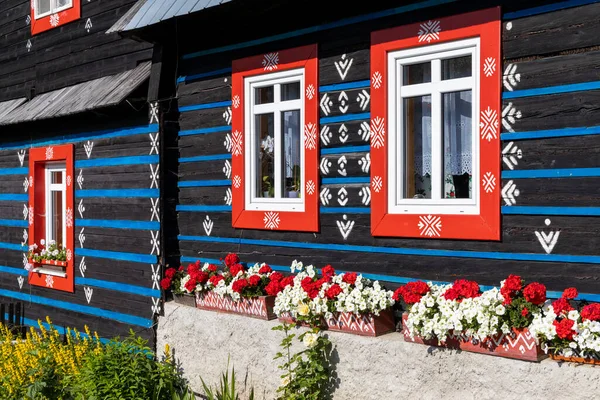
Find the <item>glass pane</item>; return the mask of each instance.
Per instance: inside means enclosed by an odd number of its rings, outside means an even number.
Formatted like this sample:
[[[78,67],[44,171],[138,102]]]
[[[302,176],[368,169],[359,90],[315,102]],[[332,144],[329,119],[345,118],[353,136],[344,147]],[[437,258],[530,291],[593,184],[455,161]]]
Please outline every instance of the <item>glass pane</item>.
[[[255,115],[255,137],[258,139],[256,145],[258,158],[256,166],[257,169],[256,174],[257,184],[256,197],[274,198],[274,113]]]
[[[274,87],[272,86],[266,86],[268,87],[256,88],[255,91],[255,104],[260,104],[273,103],[274,99]]]
[[[284,197],[295,198],[300,196],[302,185],[301,172],[302,174],[301,163],[300,134],[300,110],[282,112],[281,116],[282,120],[283,156],[283,179]]]
[[[431,145],[431,95],[403,99],[403,103],[404,133],[403,131],[404,164],[403,191],[402,198],[431,198],[431,160],[432,156]]]
[[[431,82],[431,66],[430,62],[416,64],[403,66],[403,80],[402,78],[403,85],[410,85],[415,84],[426,83]]]
[[[59,8],[66,6],[70,6],[72,0],[57,0],[58,9]]]
[[[292,82],[294,83],[282,84],[281,87],[281,101],[293,100],[300,99],[300,82]]]
[[[52,171],[51,174],[51,183],[54,184],[59,184],[63,183],[63,171]]]
[[[442,60],[442,79],[444,80],[461,78],[466,77],[470,77],[472,70],[472,64],[471,55]]]
[[[57,244],[62,246],[63,242],[63,197],[61,191],[51,191],[52,199],[51,218],[52,228],[52,238],[48,238],[55,240]]]
[[[442,106],[443,110],[443,146],[444,150],[443,157],[443,180],[442,192],[445,198],[472,198],[472,191],[469,183],[472,175],[472,96],[471,89],[466,91],[454,92],[443,94]]]
[[[46,13],[50,11],[51,7],[51,0],[36,0],[37,10],[37,15],[45,14]]]

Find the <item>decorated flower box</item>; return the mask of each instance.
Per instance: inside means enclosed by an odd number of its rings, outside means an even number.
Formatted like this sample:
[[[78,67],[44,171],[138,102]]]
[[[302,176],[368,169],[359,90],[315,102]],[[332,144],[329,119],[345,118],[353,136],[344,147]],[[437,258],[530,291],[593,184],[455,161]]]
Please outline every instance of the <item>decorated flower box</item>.
[[[208,290],[208,292],[196,293],[196,307],[200,309],[229,313],[238,314],[260,319],[267,320],[275,319],[276,317],[273,311],[275,296],[260,296],[253,298],[242,298],[237,302],[227,296],[222,297],[218,294]]]
[[[556,361],[563,362],[567,362],[583,364],[600,365],[600,358],[585,358],[576,356],[568,357],[560,355],[550,354],[550,358]]]
[[[52,260],[42,260],[39,262],[34,261],[33,259],[28,259],[29,263],[34,267],[32,268],[37,268],[41,267],[45,265],[62,267],[66,267],[67,266],[67,262],[66,261]]]
[[[439,343],[436,339],[431,339],[427,340],[417,337],[411,337],[410,333],[406,326],[406,320],[409,314],[403,313],[403,334],[405,341],[415,343],[444,348],[455,349],[483,354],[536,362],[548,357],[536,342],[534,337],[527,328],[521,329],[513,329],[512,334],[501,334],[490,337],[483,341],[479,341],[466,335],[450,335],[444,341]]]
[[[328,330],[355,334],[365,336],[380,336],[395,330],[394,317],[392,309],[387,309],[380,312],[378,316],[371,313],[361,314],[357,314],[345,312],[334,312],[332,317],[328,319],[323,319],[321,327]],[[280,316],[279,318],[280,322],[293,323],[297,322],[287,313]],[[303,326],[307,326],[307,323],[299,323]]]
[[[194,295],[192,294],[174,294],[173,297],[174,297],[174,301],[179,304],[192,307],[196,307],[196,299]]]

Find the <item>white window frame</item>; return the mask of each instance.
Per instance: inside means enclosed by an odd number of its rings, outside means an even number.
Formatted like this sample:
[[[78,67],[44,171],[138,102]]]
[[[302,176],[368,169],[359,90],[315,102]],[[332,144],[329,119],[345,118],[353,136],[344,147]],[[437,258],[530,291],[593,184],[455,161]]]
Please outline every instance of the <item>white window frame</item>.
[[[304,190],[305,172],[304,136],[303,134],[305,114],[304,84],[305,78],[304,68],[300,68],[244,78],[244,113],[245,117],[244,126],[246,127],[245,138],[245,210],[305,212],[305,194]],[[266,198],[258,197],[256,191],[257,176],[256,176],[258,156],[254,144],[257,139],[254,116],[258,114],[273,113],[274,117],[274,149],[275,159],[274,174],[275,194],[283,193],[281,172],[283,156],[281,152],[282,145],[281,118],[282,111],[300,110],[300,150],[301,189],[299,198]],[[280,101],[280,85],[299,81],[300,87],[300,98],[295,100]],[[274,103],[255,105],[255,89],[268,86],[274,86]]]
[[[67,232],[66,225],[66,194],[67,190],[66,183],[66,167],[64,163],[48,163],[45,168],[45,203],[46,211],[45,209],[46,234],[45,239],[47,244],[51,240],[56,239],[52,236],[53,228],[53,222],[51,216],[53,207],[52,200],[52,192],[62,192],[62,202],[63,206],[62,219],[63,234],[62,232],[63,243],[58,243],[64,248],[66,248],[66,236]],[[51,184],[51,174],[54,172],[62,172],[62,184]]]
[[[407,49],[388,53],[388,133],[388,214],[480,214],[479,182],[480,178],[479,163],[480,152],[479,133],[480,71],[479,73],[480,38],[468,39]],[[442,93],[472,89],[472,199],[444,199],[441,186],[436,184],[434,178],[444,180],[442,176],[443,166],[443,134]],[[403,98],[431,95],[432,108],[431,117],[432,151],[432,191],[431,199],[403,199],[404,173],[405,168],[403,142]],[[472,55],[472,77],[441,81],[441,59]],[[431,61],[431,82],[402,86],[402,66]]]
[[[58,4],[58,0],[50,0],[50,11],[47,12],[42,14],[38,14],[39,4],[39,0],[33,0],[35,5],[34,9],[35,13],[35,20],[45,17],[59,12],[73,7],[73,0],[69,0],[69,1],[66,5],[59,7]]]

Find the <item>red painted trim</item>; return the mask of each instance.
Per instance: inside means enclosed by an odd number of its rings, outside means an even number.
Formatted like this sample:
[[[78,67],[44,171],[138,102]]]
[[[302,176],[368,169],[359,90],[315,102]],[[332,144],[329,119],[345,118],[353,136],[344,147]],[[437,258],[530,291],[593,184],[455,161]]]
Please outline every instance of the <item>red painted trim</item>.
[[[319,183],[318,166],[319,143],[318,96],[318,70],[317,45],[315,44],[246,58],[233,61],[232,90],[232,141],[234,145],[232,152],[232,227],[239,228],[318,232],[319,226],[318,187]],[[305,108],[303,135],[306,140],[309,135],[314,145],[304,147],[305,165],[305,185],[301,195],[305,202],[305,212],[263,211],[245,210],[244,153],[244,78],[297,68],[305,68],[305,86],[304,90]],[[272,57],[277,57],[278,62],[274,67],[266,61]],[[266,227],[266,221],[270,216],[278,223]],[[308,183],[311,190],[307,191]]]
[[[373,236],[424,237],[449,239],[500,240],[500,129],[499,122],[501,111],[501,56],[500,52],[501,38],[500,7],[439,19],[440,32],[438,38],[433,38],[432,42],[419,41],[419,32],[422,23],[417,23],[371,33],[371,119],[372,134],[376,119],[383,118],[385,122],[384,145],[371,141],[371,227]],[[387,52],[468,38],[480,37],[480,113],[490,110],[494,114],[494,137],[489,140],[484,139],[478,131],[478,136],[480,141],[480,175],[479,179],[480,201],[480,215],[460,215],[388,214],[387,193],[388,144],[387,85]],[[419,224],[423,222],[423,218],[440,219],[442,228],[432,236],[425,236]],[[495,186],[491,192],[484,191],[483,180],[485,173],[490,173],[495,179]],[[483,69],[484,64],[488,59],[492,60],[495,68],[493,75],[486,76]]]
[[[73,0],[73,6],[60,12],[36,19],[35,16],[35,12],[34,8],[35,0],[31,0],[31,30],[32,36],[42,32],[47,31],[74,21],[79,19],[81,16],[81,0]]]
[[[29,154],[30,185],[29,190],[29,244],[39,243],[40,239],[45,238],[45,166],[47,162],[62,161],[66,164],[66,211],[67,215],[66,238],[67,259],[66,266],[67,277],[52,276],[52,289],[70,292],[74,292],[74,220],[75,216],[74,203],[74,148],[72,144],[56,146],[51,146],[40,148],[31,148]],[[47,287],[45,274],[29,272],[28,280],[31,285]]]

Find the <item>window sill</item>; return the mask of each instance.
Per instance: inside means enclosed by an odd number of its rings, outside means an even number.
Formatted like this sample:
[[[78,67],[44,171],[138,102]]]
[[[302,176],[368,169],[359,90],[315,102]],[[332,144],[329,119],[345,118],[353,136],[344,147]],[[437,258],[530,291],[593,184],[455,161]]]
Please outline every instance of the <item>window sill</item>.
[[[64,278],[68,277],[66,272],[60,272],[52,269],[40,267],[39,267],[32,269],[32,272],[47,275],[55,276]]]

